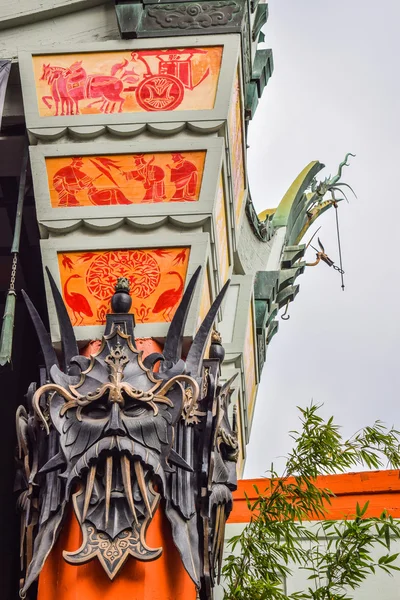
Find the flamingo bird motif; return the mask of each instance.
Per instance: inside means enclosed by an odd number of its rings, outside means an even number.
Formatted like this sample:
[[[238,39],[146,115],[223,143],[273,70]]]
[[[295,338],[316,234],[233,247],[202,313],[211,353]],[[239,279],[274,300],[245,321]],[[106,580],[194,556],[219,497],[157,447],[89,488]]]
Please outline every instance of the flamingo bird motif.
[[[176,275],[180,281],[179,286],[175,289],[170,289],[165,291],[161,294],[157,300],[152,312],[156,314],[162,312],[164,320],[167,321],[172,319],[171,313],[181,298],[184,287],[184,283],[182,277],[178,272],[174,271],[169,271],[166,275]]]
[[[72,310],[74,315],[75,321],[74,325],[78,325],[82,324],[84,315],[89,317],[93,316],[92,310],[86,298],[82,294],[74,292],[69,292],[67,287],[70,280],[74,278],[80,278],[81,276],[77,274],[73,274],[66,280],[63,288],[65,301]],[[81,319],[79,323],[79,318]]]

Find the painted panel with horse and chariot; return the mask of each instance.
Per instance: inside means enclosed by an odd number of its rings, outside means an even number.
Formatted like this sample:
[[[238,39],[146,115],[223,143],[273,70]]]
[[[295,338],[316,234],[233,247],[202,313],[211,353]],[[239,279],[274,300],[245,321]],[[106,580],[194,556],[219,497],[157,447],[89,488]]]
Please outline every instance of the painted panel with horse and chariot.
[[[41,117],[87,114],[100,114],[185,110],[211,109],[214,107],[222,56],[223,46],[212,46],[203,48],[157,49],[145,49],[132,51],[115,51],[38,55],[32,56],[39,113]]]
[[[190,247],[166,247],[168,248],[124,249],[78,252],[58,252],[58,264],[63,297],[73,326],[97,325],[104,324],[114,290],[116,276],[128,278],[130,285],[130,294],[133,301],[131,311],[135,316],[136,323],[151,323],[170,322],[183,295],[190,254]]]
[[[145,203],[180,202],[198,201],[204,167],[206,151],[184,152],[167,152],[125,154],[108,156],[102,155],[85,156],[49,157],[45,158],[51,206],[55,208],[89,206],[123,205]]]

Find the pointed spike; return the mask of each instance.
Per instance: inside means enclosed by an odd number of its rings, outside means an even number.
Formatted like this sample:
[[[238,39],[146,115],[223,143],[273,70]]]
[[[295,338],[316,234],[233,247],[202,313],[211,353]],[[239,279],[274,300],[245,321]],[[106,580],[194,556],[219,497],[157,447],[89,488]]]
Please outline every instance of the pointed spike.
[[[105,485],[105,526],[107,527],[109,519],[109,515],[111,496],[112,481],[113,459],[112,455],[107,456],[106,462]]]
[[[59,365],[55,350],[52,345],[50,336],[45,327],[35,307],[29,297],[24,290],[21,290],[26,305],[38,337],[48,374],[50,374],[50,370],[53,365]]]
[[[168,457],[168,461],[173,464],[187,471],[192,472],[193,472],[193,468],[173,449],[171,449]]]
[[[51,472],[56,470],[66,465],[66,460],[62,451],[60,450],[57,454],[50,459],[39,471],[39,474],[43,474]]]
[[[47,266],[46,267],[46,271],[49,281],[55,306],[60,330],[64,364],[65,371],[67,374],[71,359],[75,356],[79,354],[79,352],[72,324],[62,297],[60,292]]]
[[[168,368],[168,363],[174,363],[181,358],[182,344],[182,340],[187,318],[198,278],[201,270],[201,266],[199,266],[194,273],[189,282],[178,307],[171,322],[165,342],[163,352],[165,359],[165,368]],[[162,363],[159,370],[164,370]]]
[[[85,521],[89,505],[93,490],[96,473],[96,465],[92,465],[89,472],[87,477],[85,497],[84,501],[84,505],[82,515],[82,522]]]
[[[187,356],[186,362],[187,372],[194,377],[199,376],[202,368],[202,362],[207,342],[209,336],[217,313],[230,283],[229,279],[223,287],[213,303],[196,334]]]
[[[140,491],[142,496],[147,510],[150,516],[152,516],[152,513],[147,494],[143,469],[140,460],[136,460],[134,463],[134,467]]]
[[[233,376],[222,385],[220,393],[221,394],[227,390],[229,390],[230,387],[235,379],[237,378],[238,374],[239,373],[235,373]]]
[[[124,487],[126,496],[134,519],[137,525],[139,525],[136,513],[134,501],[132,492],[131,479],[131,475],[130,462],[129,458],[124,454],[121,458],[121,467]]]

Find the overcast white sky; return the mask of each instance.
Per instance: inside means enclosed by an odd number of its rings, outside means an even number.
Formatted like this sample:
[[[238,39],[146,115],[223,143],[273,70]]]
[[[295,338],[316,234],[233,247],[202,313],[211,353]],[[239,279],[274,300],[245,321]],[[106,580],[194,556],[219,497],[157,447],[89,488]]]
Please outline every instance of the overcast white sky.
[[[325,416],[333,414],[347,436],[378,418],[400,428],[400,324],[398,302],[400,262],[399,257],[400,197],[399,42],[400,0],[269,0],[270,18],[265,30],[267,47],[273,49],[275,69],[250,128],[249,170],[252,195],[257,211],[276,206],[293,180],[308,162],[318,159],[327,166],[320,176],[334,172],[348,150],[356,154],[343,177],[356,191],[358,197],[339,207],[346,288],[342,293],[339,274],[323,264],[307,270],[298,280],[301,292],[290,306],[290,321],[280,321],[280,329],[270,345],[259,391],[245,473],[246,478],[262,476],[273,460],[277,466],[284,463],[276,459],[291,449],[288,431],[298,426],[297,405],[305,406],[311,402],[324,403]],[[333,209],[321,217],[319,234],[331,259],[338,259]],[[311,250],[308,259],[312,261],[315,255]]]

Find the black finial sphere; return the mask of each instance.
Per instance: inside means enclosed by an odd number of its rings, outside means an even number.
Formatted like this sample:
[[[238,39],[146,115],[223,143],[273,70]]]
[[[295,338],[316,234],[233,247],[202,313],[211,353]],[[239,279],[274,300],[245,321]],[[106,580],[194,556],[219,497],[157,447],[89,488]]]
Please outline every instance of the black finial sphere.
[[[225,355],[225,350],[221,342],[221,336],[218,331],[214,329],[211,336],[211,343],[209,353],[209,358],[218,359],[222,363],[224,359]]]
[[[129,290],[130,288],[128,279],[124,277],[119,277],[115,286],[115,292],[111,300],[111,306],[114,313],[128,313],[131,307],[132,303],[132,299],[129,294]]]

